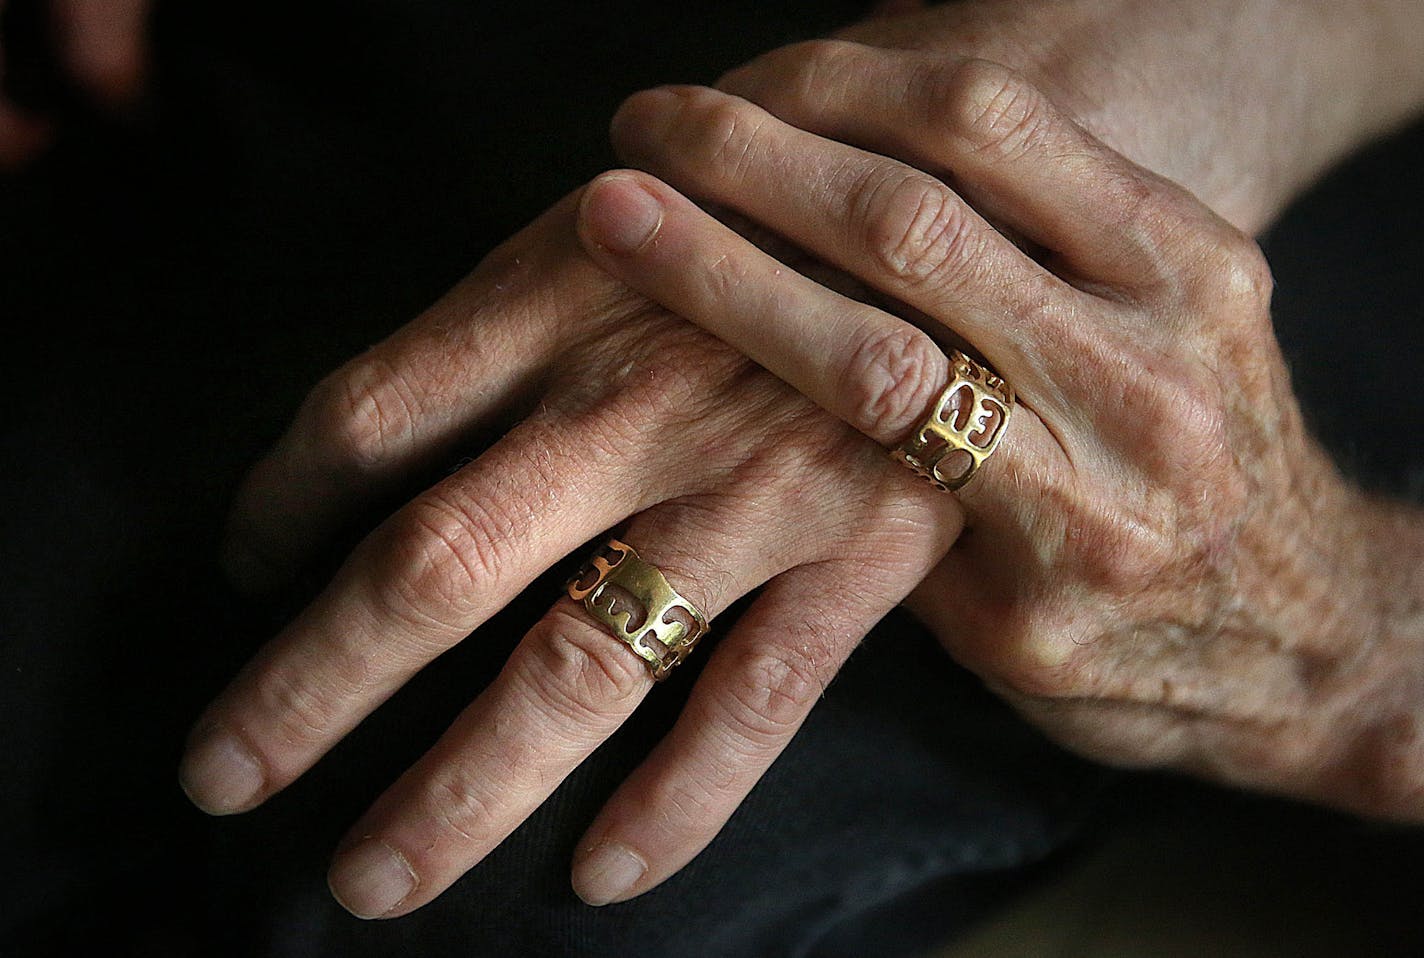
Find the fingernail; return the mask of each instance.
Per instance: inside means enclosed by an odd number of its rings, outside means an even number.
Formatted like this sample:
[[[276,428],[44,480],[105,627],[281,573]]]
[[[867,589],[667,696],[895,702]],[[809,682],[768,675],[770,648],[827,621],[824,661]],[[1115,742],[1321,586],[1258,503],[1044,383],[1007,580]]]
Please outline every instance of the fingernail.
[[[634,251],[645,245],[656,233],[662,221],[662,206],[655,197],[628,176],[604,176],[590,185],[582,202],[584,223],[591,239],[600,246],[613,252],[626,253]]]
[[[400,905],[418,885],[417,877],[405,858],[382,840],[368,839],[337,855],[328,875],[328,885],[333,896],[340,905],[356,917],[370,919],[382,917]]]
[[[187,750],[180,765],[179,776],[180,785],[191,801],[204,812],[214,815],[226,815],[246,810],[263,787],[264,777],[261,765],[247,748],[234,736],[221,730],[213,730],[198,738]]]
[[[602,906],[622,899],[647,870],[647,864],[623,844],[609,841],[597,846],[574,866],[572,880],[575,893],[589,905]]]

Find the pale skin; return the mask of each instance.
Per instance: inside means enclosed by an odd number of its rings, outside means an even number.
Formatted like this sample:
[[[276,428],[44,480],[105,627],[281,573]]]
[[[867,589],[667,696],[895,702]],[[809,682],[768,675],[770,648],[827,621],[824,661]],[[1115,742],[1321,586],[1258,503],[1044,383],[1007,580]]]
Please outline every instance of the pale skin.
[[[786,52],[727,79],[769,108],[714,90],[657,90],[629,101],[614,129],[625,158],[652,173],[611,173],[541,217],[417,321],[325,381],[242,490],[229,562],[246,580],[280,581],[351,508],[414,469],[451,454],[467,430],[496,416],[528,415],[484,455],[401,509],[358,548],[327,590],[222,693],[195,727],[181,775],[192,798],[211,813],[245,812],[287,785],[411,674],[478,626],[543,569],[613,525],[713,619],[733,598],[771,580],[749,613],[713,646],[681,720],[609,801],[575,854],[574,889],[593,904],[626,899],[664,880],[704,847],[782,748],[867,627],[903,598],[954,654],[1059,740],[1107,762],[1180,767],[1217,779],[1397,817],[1420,817],[1424,772],[1412,746],[1421,683],[1418,562],[1421,520],[1408,510],[1369,502],[1344,483],[1305,434],[1269,327],[1269,274],[1251,240],[1185,193],[1100,144],[1024,76],[991,63],[842,44]],[[500,841],[633,710],[652,684],[639,662],[563,599],[528,633],[499,677],[352,829],[332,864],[332,890],[356,915],[395,918],[431,900]],[[947,368],[939,342],[968,340],[1017,387],[1022,401],[1000,450],[960,497],[937,494],[884,456],[926,409]],[[676,191],[727,206],[825,260],[919,317],[923,330],[800,276],[709,218]],[[819,101],[805,79],[835,61],[878,80]],[[643,198],[655,202],[654,235],[619,243]],[[1355,112],[1359,140],[1404,115]],[[1281,202],[1265,190],[1235,217],[1247,225]],[[1321,148],[1294,174],[1305,183],[1334,154]],[[931,83],[888,85],[872,71],[879,69]],[[1325,70],[1304,79],[1339,89],[1341,75]],[[1026,255],[980,213],[1037,253]]]

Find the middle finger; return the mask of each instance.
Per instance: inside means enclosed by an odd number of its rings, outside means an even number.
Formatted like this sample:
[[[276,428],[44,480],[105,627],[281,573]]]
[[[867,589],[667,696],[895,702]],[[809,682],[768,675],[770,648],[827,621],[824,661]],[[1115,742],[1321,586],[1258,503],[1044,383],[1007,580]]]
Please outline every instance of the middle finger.
[[[557,785],[629,717],[653,684],[643,660],[565,597],[529,631],[498,676],[426,755],[401,777],[354,826],[333,861],[329,882],[338,900],[358,917],[394,917],[428,902],[489,853],[552,793]],[[634,518],[623,537],[666,575],[671,585],[709,618],[765,580],[794,564],[819,536],[789,513],[747,507],[742,497],[715,495],[665,502]]]
[[[798,130],[747,101],[704,88],[675,87],[639,92],[623,105],[613,123],[613,140],[621,155],[691,196],[733,209],[888,295],[943,323],[991,359],[1000,372],[1022,386],[1041,375],[1041,354],[1052,350],[1030,312],[1062,306],[1072,289],[1026,255],[939,180],[905,164]]]
[[[363,542],[316,601],[255,657],[207,709],[191,734],[179,778],[193,802],[212,814],[226,814],[250,810],[293,781],[419,669],[469,634],[552,564],[595,535],[676,491],[679,479],[655,461],[633,471],[607,416],[594,409],[579,416],[530,418],[474,462],[409,503]]]

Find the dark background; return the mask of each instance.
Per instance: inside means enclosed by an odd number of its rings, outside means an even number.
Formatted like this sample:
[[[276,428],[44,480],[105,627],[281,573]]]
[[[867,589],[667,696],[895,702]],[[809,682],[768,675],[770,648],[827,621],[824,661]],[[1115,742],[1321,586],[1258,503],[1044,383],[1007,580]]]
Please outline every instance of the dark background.
[[[223,586],[213,558],[227,502],[244,468],[275,436],[315,379],[419,312],[501,240],[612,160],[605,145],[606,120],[624,94],[659,81],[703,82],[761,50],[824,31],[861,13],[855,3],[515,5],[497,10],[455,1],[258,2],[164,6],[156,23],[158,56],[152,97],[128,124],[83,120],[31,171],[0,180],[0,842],[11,869],[0,903],[0,952],[57,953],[102,942],[109,953],[178,954],[251,953],[264,938],[252,917],[296,885],[319,898],[326,850],[366,803],[473,692],[429,677],[255,821],[211,822],[186,805],[173,779],[184,732],[200,706],[300,601],[300,593],[261,603],[238,599]],[[1345,167],[1286,217],[1265,243],[1278,279],[1277,324],[1314,423],[1351,472],[1376,487],[1420,498],[1421,473],[1424,221],[1424,128],[1415,128]],[[1220,816],[1226,827],[1280,835],[1281,867],[1317,869],[1334,897],[1359,910],[1366,954],[1406,954],[1415,938],[1421,835],[1149,778],[1113,783],[1085,840],[1126,815]],[[499,661],[507,644],[465,652],[464,669]],[[531,621],[538,597],[509,612],[508,622]],[[1101,777],[1065,762],[1075,784]],[[215,900],[214,887],[255,898]]]

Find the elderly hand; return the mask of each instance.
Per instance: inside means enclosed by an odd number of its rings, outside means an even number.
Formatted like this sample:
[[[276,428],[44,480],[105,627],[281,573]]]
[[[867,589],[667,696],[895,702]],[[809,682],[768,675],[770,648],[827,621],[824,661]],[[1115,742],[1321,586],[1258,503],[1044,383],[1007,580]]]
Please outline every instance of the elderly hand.
[[[360,545],[321,596],[251,662],[202,715],[180,769],[183,785],[197,805],[216,815],[250,810],[288,785],[413,674],[478,627],[550,566],[613,526],[709,617],[761,584],[767,586],[725,638],[695,653],[708,658],[679,722],[608,803],[576,852],[575,888],[597,905],[639,894],[679,869],[711,839],[790,738],[858,640],[938,563],[961,526],[958,505],[883,463],[880,449],[714,338],[627,290],[590,262],[574,234],[577,195],[552,210],[496,252],[427,314],[319,384],[276,449],[252,471],[236,505],[229,565],[280,580],[358,503],[432,463],[456,459],[463,437],[514,412],[524,419],[484,453],[404,506]],[[569,599],[551,596],[552,607],[515,649],[501,673],[433,747],[354,825],[336,853],[329,880],[340,902],[361,917],[397,917],[430,901],[513,831],[587,755],[628,719],[653,684],[644,662]]]
[[[29,37],[33,41],[51,40],[55,48],[50,52],[60,61],[51,68],[75,85],[79,92],[104,107],[117,108],[133,103],[143,83],[147,54],[147,23],[151,0],[45,0],[31,4],[44,22],[33,25],[40,36]],[[4,91],[0,91],[0,169],[18,167],[43,150],[52,138],[53,118],[37,113],[33,105],[17,103]],[[16,55],[12,36],[0,32],[0,75],[12,79],[17,70],[6,66],[5,59]],[[6,6],[17,0],[0,0],[0,22],[14,25],[13,13],[7,16]]]
[[[776,50],[725,76],[718,88],[755,102],[794,126],[927,166],[939,158],[925,147],[926,116],[899,105],[928,103],[948,61],[974,56],[1015,67],[1107,144],[1137,163],[1185,186],[1215,211],[1246,232],[1258,232],[1301,189],[1341,156],[1411,115],[1424,97],[1424,5],[1408,0],[1366,5],[1317,0],[970,0],[862,22],[837,32],[841,41],[813,41]],[[966,197],[979,208],[983,199],[966,187]]]
[[[580,226],[588,251],[613,275],[729,342],[880,444],[894,447],[912,432],[947,381],[941,342],[970,342],[1018,392],[1019,404],[981,473],[959,493],[970,528],[912,598],[912,607],[955,655],[1053,736],[1081,752],[1117,764],[1176,767],[1225,781],[1390,816],[1424,817],[1424,757],[1417,747],[1424,669],[1419,592],[1384,595],[1388,543],[1401,525],[1350,489],[1307,435],[1269,322],[1270,274],[1255,244],[1178,187],[1129,162],[1086,133],[1022,76],[985,60],[954,61],[903,98],[897,89],[856,111],[857,139],[903,136],[929,172],[795,128],[747,101],[705,88],[669,88],[635,95],[614,120],[614,141],[625,159],[651,173],[608,173],[588,188]],[[673,189],[741,215],[865,282],[924,330],[888,312],[845,300],[789,269],[703,212]],[[987,199],[999,220],[1037,254],[1031,257],[962,200],[957,188]]]

